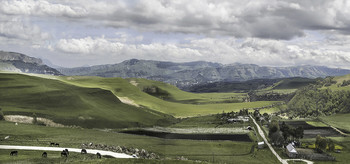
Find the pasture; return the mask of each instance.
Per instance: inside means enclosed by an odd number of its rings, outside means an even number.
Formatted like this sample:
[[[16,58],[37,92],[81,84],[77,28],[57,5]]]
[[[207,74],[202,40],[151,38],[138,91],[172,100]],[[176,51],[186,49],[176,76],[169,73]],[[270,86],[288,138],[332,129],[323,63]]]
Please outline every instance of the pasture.
[[[43,78],[17,74],[8,74],[0,73],[0,107],[5,115],[20,115],[33,116],[33,112],[39,117],[43,117],[65,125],[73,125],[90,128],[119,128],[135,126],[152,126],[157,124],[162,125],[169,123],[173,117],[145,108],[140,109],[136,107],[122,103],[111,91],[98,88],[86,88],[67,84],[57,80]]]
[[[90,77],[72,76],[74,77],[59,77],[63,82],[81,87],[94,88],[99,88],[111,91],[115,95],[119,97],[126,97],[130,99],[137,104],[148,108],[154,110],[177,117],[183,117],[213,114],[219,113],[223,111],[229,112],[230,111],[238,111],[244,108],[253,108],[272,105],[279,102],[275,101],[261,101],[253,102],[231,103],[223,103],[201,104],[197,105],[166,101],[150,95],[146,93],[141,91],[141,89],[131,84],[130,84],[129,80],[120,78],[112,78]],[[212,94],[217,98],[227,94]],[[209,94],[203,94],[207,96],[211,94]]]
[[[163,159],[172,160],[182,156],[191,160],[199,160],[205,162],[211,162],[214,158],[214,162],[229,163],[233,161],[243,163],[243,162],[256,163],[277,163],[277,161],[268,149],[263,149],[259,150],[255,149],[251,151],[252,146],[256,146],[256,142],[212,141],[197,141],[193,140],[167,139],[118,133],[99,130],[74,128],[64,128],[48,127],[26,124],[20,124],[16,126],[15,124],[3,121],[0,121],[0,138],[2,139],[6,136],[10,136],[10,138],[6,140],[2,140],[0,144],[15,145],[22,145],[49,146],[49,142],[58,142],[62,146],[79,148],[82,143],[87,143],[91,142],[109,145],[117,145],[142,149],[158,154]],[[9,160],[10,157],[7,151],[0,151],[0,156],[7,156],[3,158],[0,158],[0,163],[3,160]],[[28,155],[23,161],[29,161],[37,159],[39,157]],[[106,160],[108,162],[125,161],[118,159],[108,159],[102,158],[102,161]],[[95,159],[91,159],[91,163],[97,162],[100,160]],[[84,159],[78,159],[71,162],[80,162]],[[150,160],[140,160],[141,163],[145,161],[147,162]],[[21,153],[19,152],[19,158]]]

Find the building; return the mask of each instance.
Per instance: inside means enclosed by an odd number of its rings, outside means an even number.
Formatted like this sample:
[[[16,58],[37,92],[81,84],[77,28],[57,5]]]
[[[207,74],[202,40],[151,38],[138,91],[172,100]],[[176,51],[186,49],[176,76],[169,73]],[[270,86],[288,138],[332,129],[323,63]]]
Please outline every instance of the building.
[[[286,148],[286,152],[288,156],[288,157],[292,158],[296,158],[298,155],[298,153],[293,145],[293,143],[292,145],[291,143],[287,145]]]
[[[258,142],[258,149],[263,149],[265,144],[263,143],[265,142]]]

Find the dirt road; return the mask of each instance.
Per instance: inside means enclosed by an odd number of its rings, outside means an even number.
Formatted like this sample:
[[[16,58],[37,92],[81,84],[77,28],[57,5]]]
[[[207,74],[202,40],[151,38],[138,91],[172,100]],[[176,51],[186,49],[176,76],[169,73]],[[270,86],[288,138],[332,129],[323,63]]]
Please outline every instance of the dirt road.
[[[74,148],[58,147],[47,147],[29,146],[24,146],[6,145],[0,145],[0,149],[20,150],[33,150],[50,151],[61,151],[65,149],[68,149],[69,152],[76,152],[80,153],[81,151],[81,149]],[[125,154],[121,153],[117,153],[109,151],[99,150],[90,149],[86,149],[87,153],[92,154],[96,154],[98,151],[102,156],[104,155],[113,156],[111,157],[118,158],[135,158],[130,155]]]

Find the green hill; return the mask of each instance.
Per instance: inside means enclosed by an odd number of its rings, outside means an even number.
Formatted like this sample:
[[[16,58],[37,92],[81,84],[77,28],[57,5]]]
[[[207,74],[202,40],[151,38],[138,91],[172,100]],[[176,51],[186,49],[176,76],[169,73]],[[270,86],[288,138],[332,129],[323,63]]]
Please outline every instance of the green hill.
[[[142,109],[122,103],[111,91],[98,88],[89,88],[70,85],[61,81],[19,74],[12,74],[0,73],[0,106],[3,110],[4,114],[18,114],[31,116],[34,113],[39,116],[51,119],[55,122],[67,125],[77,125],[82,127],[95,128],[118,128],[134,126],[150,126],[168,122],[170,116],[144,108]]]
[[[182,117],[202,115],[215,114],[220,113],[223,111],[237,111],[243,108],[253,108],[257,107],[268,106],[277,102],[273,101],[261,101],[257,102],[237,103],[217,103],[194,105],[196,104],[185,104],[183,103],[166,101],[156,97],[148,94],[144,92],[138,87],[130,83],[129,80],[132,81],[132,79],[112,78],[93,77],[79,76],[65,77],[67,76],[60,76],[59,79],[69,84],[76,85],[81,87],[98,88],[109,90],[114,94],[119,97],[123,97],[128,99],[141,106],[167,114],[172,115],[176,117]],[[177,98],[179,95],[174,94]],[[171,92],[176,93],[169,90],[169,94]],[[176,94],[180,94],[183,92],[179,92]],[[190,94],[182,94],[185,95],[192,95]]]
[[[192,104],[197,104],[220,103],[224,103],[243,102],[243,99],[248,95],[245,93],[232,93],[234,92],[228,93],[197,93],[185,92],[174,86],[163,82],[155,81],[144,79],[130,78],[129,81],[140,89],[149,94],[167,101]]]

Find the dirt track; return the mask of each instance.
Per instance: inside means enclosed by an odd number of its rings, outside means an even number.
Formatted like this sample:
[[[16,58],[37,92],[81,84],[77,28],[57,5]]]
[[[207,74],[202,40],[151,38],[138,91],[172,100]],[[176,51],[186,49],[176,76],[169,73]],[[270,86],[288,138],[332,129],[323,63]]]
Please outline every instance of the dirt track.
[[[68,148],[69,152],[76,152],[80,153],[81,151],[81,149],[74,148],[58,147],[46,147],[28,146],[23,146],[5,145],[0,145],[0,149],[20,150],[34,150],[51,151],[61,151]],[[86,149],[87,153],[92,154],[100,153],[102,156],[106,155],[111,156],[115,158],[135,158],[130,155],[125,154],[121,153],[117,153],[109,151],[99,150],[90,149]]]

